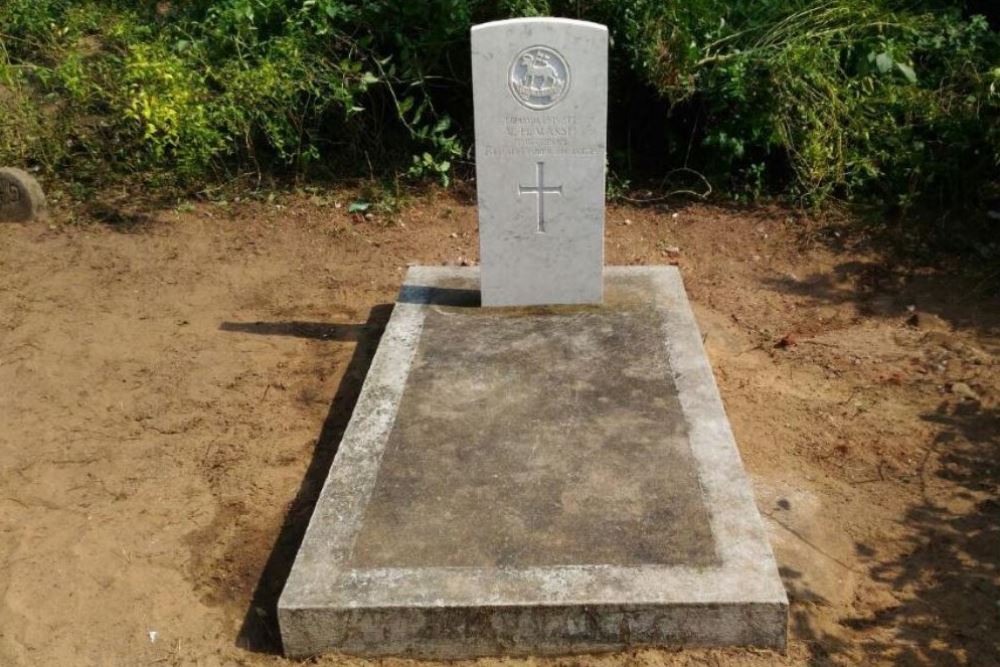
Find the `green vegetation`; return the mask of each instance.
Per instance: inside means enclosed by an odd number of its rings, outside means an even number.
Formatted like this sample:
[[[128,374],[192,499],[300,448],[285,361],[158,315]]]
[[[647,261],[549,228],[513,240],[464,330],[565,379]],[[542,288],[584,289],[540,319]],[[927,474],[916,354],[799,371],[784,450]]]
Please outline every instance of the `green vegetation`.
[[[578,17],[608,24],[612,34],[611,166],[616,187],[686,174],[706,178],[715,191],[741,200],[776,193],[813,205],[831,199],[874,201],[905,209],[920,201],[942,208],[975,202],[991,193],[1000,171],[1000,36],[987,20],[958,0],[610,0],[583,2],[532,0],[166,0],[145,3],[120,0],[4,0],[0,10],[0,162],[30,166],[87,183],[140,172],[148,182],[201,184],[247,173],[431,177],[447,183],[457,164],[466,164],[471,143],[468,30],[473,23],[513,16],[548,14]]]
[[[835,195],[844,198],[874,197],[907,207],[920,195],[934,197],[946,205],[966,198],[997,173],[1000,162],[1000,43],[982,15],[963,18],[959,3],[904,3],[837,0],[830,2],[723,2],[665,3],[649,0],[648,7],[636,7],[633,19],[625,21],[631,68],[679,108],[690,125],[692,114],[703,123],[701,165],[710,171],[731,173],[730,190],[754,195],[777,186],[814,203]]]

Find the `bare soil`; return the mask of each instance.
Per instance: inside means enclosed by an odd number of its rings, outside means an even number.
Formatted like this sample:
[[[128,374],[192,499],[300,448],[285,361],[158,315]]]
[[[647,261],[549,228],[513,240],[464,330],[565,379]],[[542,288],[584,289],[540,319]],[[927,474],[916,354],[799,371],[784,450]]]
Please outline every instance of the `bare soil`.
[[[350,191],[279,196],[271,201],[137,207],[126,194],[84,207],[57,206],[45,223],[0,226],[0,665],[282,665],[273,608],[384,326],[406,265],[475,262],[477,238],[474,204],[467,189],[419,195],[393,216],[348,214]],[[792,601],[789,650],[642,651],[551,660],[481,660],[480,665],[1000,665],[1000,303],[987,280],[942,269],[903,268],[848,224],[821,223],[780,208],[731,209],[697,205],[668,208],[613,207],[608,211],[608,264],[679,263]],[[334,655],[316,661],[322,666],[361,663]]]

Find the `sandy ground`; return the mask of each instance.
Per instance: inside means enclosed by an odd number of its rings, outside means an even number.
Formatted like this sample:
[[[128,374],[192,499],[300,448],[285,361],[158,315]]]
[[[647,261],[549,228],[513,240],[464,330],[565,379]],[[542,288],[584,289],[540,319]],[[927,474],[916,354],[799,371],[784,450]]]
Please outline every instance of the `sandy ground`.
[[[124,206],[127,196],[80,208],[57,207],[50,222],[0,227],[0,665],[281,665],[273,608],[408,263],[476,261],[476,220],[468,191],[419,195],[399,214],[366,219],[347,213],[348,193],[280,196],[270,202],[183,205],[142,211]],[[611,207],[608,216],[608,263],[679,263],[792,601],[788,651],[644,651],[553,660],[482,660],[481,665],[1000,665],[1000,409],[1000,303],[981,280],[943,271],[902,269],[845,229],[811,222],[779,208],[732,210],[705,206],[654,209]],[[327,656],[321,666],[357,661]]]

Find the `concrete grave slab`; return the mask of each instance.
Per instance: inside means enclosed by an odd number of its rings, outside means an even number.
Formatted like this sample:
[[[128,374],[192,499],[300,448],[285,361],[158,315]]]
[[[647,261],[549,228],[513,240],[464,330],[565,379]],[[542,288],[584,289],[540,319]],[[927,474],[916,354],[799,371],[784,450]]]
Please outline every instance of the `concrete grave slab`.
[[[788,603],[677,270],[672,267],[609,267],[604,271],[605,303],[598,305],[483,309],[480,305],[478,268],[416,267],[409,272],[279,602],[279,621],[286,654],[304,656],[330,651],[369,656],[392,655],[447,659],[494,655],[563,654],[651,646],[785,646]]]
[[[602,281],[608,67],[607,59],[608,31],[603,25],[563,18],[528,18],[491,22],[471,28],[476,162],[483,306],[600,303],[602,296]]]

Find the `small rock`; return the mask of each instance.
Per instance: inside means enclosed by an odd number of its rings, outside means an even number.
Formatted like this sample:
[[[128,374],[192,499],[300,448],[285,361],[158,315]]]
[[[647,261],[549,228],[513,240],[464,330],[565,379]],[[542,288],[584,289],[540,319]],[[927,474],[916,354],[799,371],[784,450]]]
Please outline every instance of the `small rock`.
[[[623,223],[624,225],[629,226],[632,224],[632,220],[627,218],[626,218]]]
[[[917,312],[911,305],[906,308],[912,313],[906,320],[907,325],[923,330],[932,331],[946,332],[950,330],[948,323],[940,317],[931,313]]]
[[[785,335],[774,344],[774,347],[780,349],[789,348],[797,345],[797,339],[795,335],[790,332]]]
[[[45,195],[40,185],[34,177],[21,169],[13,168],[0,168],[0,222],[29,222],[44,216],[46,209]]]
[[[676,257],[680,255],[681,251],[679,247],[675,246],[668,246],[664,248],[664,252],[671,257]]]
[[[450,238],[454,239],[458,238],[458,234],[454,232],[449,235]]]
[[[953,394],[962,398],[977,401],[981,400],[980,399],[979,395],[967,384],[963,382],[956,382],[951,385],[950,390]]]

